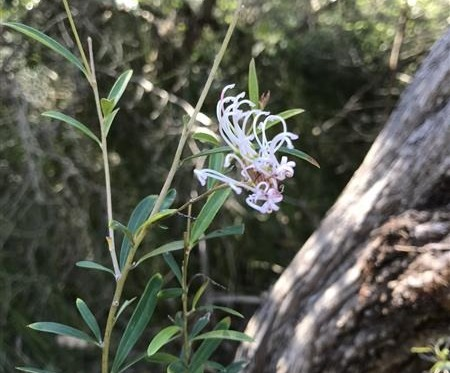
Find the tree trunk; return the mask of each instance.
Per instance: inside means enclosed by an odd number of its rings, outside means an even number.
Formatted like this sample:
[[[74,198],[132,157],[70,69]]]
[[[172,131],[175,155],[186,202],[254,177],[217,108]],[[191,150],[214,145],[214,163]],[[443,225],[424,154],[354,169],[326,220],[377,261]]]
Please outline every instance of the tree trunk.
[[[311,236],[271,290],[265,303],[249,322],[246,332],[255,337],[255,343],[240,346],[238,357],[250,361],[245,373],[361,373],[419,372],[431,365],[410,352],[411,347],[424,345],[450,333],[450,298],[448,284],[450,280],[450,52],[450,30],[433,48],[411,84],[404,92],[395,110],[359,168],[316,232]]]

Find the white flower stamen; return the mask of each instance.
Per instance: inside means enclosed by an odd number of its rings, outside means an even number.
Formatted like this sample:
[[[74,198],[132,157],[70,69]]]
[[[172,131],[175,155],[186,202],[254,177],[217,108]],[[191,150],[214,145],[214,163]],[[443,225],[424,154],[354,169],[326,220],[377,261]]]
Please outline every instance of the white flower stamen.
[[[221,181],[227,184],[239,195],[243,188],[249,192],[246,202],[250,207],[264,214],[279,210],[278,204],[283,200],[283,186],[277,182],[293,177],[294,173],[295,162],[291,161],[284,155],[279,162],[275,153],[282,147],[293,148],[292,140],[296,140],[298,136],[294,133],[288,132],[286,122],[282,117],[254,108],[255,106],[252,102],[245,98],[245,93],[241,93],[236,96],[225,96],[226,92],[234,87],[234,85],[228,85],[222,91],[220,99],[217,105],[216,112],[219,123],[219,132],[224,141],[233,150],[225,158],[223,167],[228,168],[234,162],[240,170],[241,179],[237,180],[211,169],[194,170],[200,184],[205,185],[208,177]],[[280,122],[282,130],[271,139],[268,138],[266,131],[268,126],[275,121]]]

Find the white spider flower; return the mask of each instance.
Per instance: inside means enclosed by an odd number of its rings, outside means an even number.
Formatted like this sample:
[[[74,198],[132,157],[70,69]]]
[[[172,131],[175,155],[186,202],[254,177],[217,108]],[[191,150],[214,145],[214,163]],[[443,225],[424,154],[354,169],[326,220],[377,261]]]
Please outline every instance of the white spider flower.
[[[227,90],[232,89],[235,85],[228,85],[223,90],[217,106],[217,114],[220,135],[224,141],[232,150],[225,158],[224,167],[228,168],[234,163],[240,170],[240,179],[234,179],[215,170],[209,169],[193,170],[200,183],[205,186],[208,177],[216,179],[229,185],[239,195],[243,189],[249,192],[246,202],[249,206],[262,213],[269,213],[279,210],[278,204],[283,200],[283,185],[278,183],[292,177],[294,173],[295,162],[289,161],[286,156],[282,156],[280,162],[275,154],[282,146],[293,149],[292,141],[299,137],[295,134],[287,131],[286,122],[282,117],[254,108],[254,104],[249,100],[245,99],[245,93],[241,93],[236,96],[224,96]],[[282,131],[269,140],[266,133],[267,125],[275,121],[281,122]]]

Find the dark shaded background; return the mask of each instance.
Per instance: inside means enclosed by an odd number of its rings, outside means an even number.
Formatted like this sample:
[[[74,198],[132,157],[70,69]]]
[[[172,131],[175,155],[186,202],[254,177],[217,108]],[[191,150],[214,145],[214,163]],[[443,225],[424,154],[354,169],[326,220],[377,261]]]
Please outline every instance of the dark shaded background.
[[[297,163],[295,179],[287,183],[282,211],[267,218],[248,210],[240,197],[229,200],[215,227],[245,222],[246,234],[240,238],[212,241],[196,258],[191,272],[205,272],[224,287],[214,287],[205,300],[235,307],[249,317],[264,294],[318,223],[360,163],[422,58],[448,25],[450,6],[447,0],[420,1],[376,0],[247,0],[245,10],[203,110],[214,121],[215,103],[223,85],[235,82],[239,91],[246,89],[248,61],[255,56],[261,89],[272,91],[268,109],[275,113],[293,107],[303,107],[307,112],[289,121],[290,130],[302,135],[296,146],[314,156],[321,164],[320,171],[305,163]],[[40,45],[0,27],[0,372],[11,372],[15,365],[34,365],[66,372],[95,372],[98,353],[83,346],[55,346],[55,338],[28,330],[25,326],[33,321],[50,320],[83,327],[74,307],[76,297],[82,297],[103,321],[109,306],[113,283],[104,274],[84,271],[73,266],[78,260],[91,259],[110,265],[104,240],[105,231],[104,194],[101,155],[95,145],[72,130],[38,115],[49,109],[61,110],[96,129],[96,117],[90,90],[78,71]],[[118,1],[70,1],[83,40],[93,37],[100,90],[106,95],[118,74],[131,67],[135,74],[121,102],[121,109],[110,135],[110,143],[115,219],[125,222],[136,203],[145,196],[159,191],[181,131],[182,117],[196,101],[231,16],[235,2],[227,0],[179,1],[141,0],[138,8],[127,8]],[[59,1],[23,1],[0,1],[1,19],[18,20],[43,31],[74,50],[62,5]],[[139,294],[151,272],[168,270],[158,258],[135,271],[126,289],[126,299]],[[178,216],[145,243],[141,252],[180,236],[186,221]],[[181,204],[198,185],[192,174],[193,164],[184,164],[174,183],[179,195],[176,204]],[[159,325],[168,324],[167,315],[175,314],[178,304],[162,303],[155,321]],[[230,360],[234,345],[224,345],[221,356]],[[202,144],[189,143],[186,156]],[[143,348],[157,328],[151,329],[142,344]],[[148,371],[144,364],[136,372]],[[236,321],[235,328],[243,327],[242,322]]]

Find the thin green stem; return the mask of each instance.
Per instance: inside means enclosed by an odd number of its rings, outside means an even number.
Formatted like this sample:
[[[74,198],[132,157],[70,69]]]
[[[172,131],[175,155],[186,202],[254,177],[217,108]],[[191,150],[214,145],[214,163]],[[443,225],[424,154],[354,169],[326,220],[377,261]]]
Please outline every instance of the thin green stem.
[[[158,212],[171,186],[175,174],[180,164],[182,152],[197,117],[203,105],[204,101],[216,74],[221,61],[225,53],[237,22],[242,8],[242,0],[239,0],[233,19],[229,26],[226,34],[218,53],[215,58],[214,62],[206,82],[196,106],[193,114],[187,124],[183,128],[180,140],[173,159],[172,163],[165,181],[153,208],[151,215],[152,216]]]
[[[71,29],[73,34],[80,54],[85,68],[86,70],[88,79],[91,84],[91,80],[92,76],[93,75],[87,58],[85,53],[75,24],[72,16],[68,2],[68,0],[63,0],[64,7],[68,18]]]
[[[102,112],[96,77],[92,45],[92,39],[88,38],[89,55],[90,59],[91,83],[94,94],[98,118],[100,124],[101,134],[101,145],[105,180],[107,212],[108,220],[108,235],[107,240],[116,279],[117,281],[121,274],[116,253],[114,235],[114,231],[110,225],[113,220],[112,199],[111,185],[109,164],[106,133],[104,126],[104,118]]]
[[[184,253],[182,267],[182,302],[183,324],[183,360],[186,373],[188,373],[187,366],[188,368],[191,352],[191,348],[189,340],[188,319],[189,316],[188,305],[189,288],[188,283],[188,272],[189,258],[192,247],[189,242],[190,242],[191,223],[191,218],[192,204],[189,204],[188,209],[187,228],[184,237]]]
[[[228,184],[220,184],[218,185],[213,187],[200,195],[196,197],[191,199],[184,204],[178,208],[177,208],[175,213],[181,212],[195,203],[207,197],[217,191],[225,188],[229,187]]]

